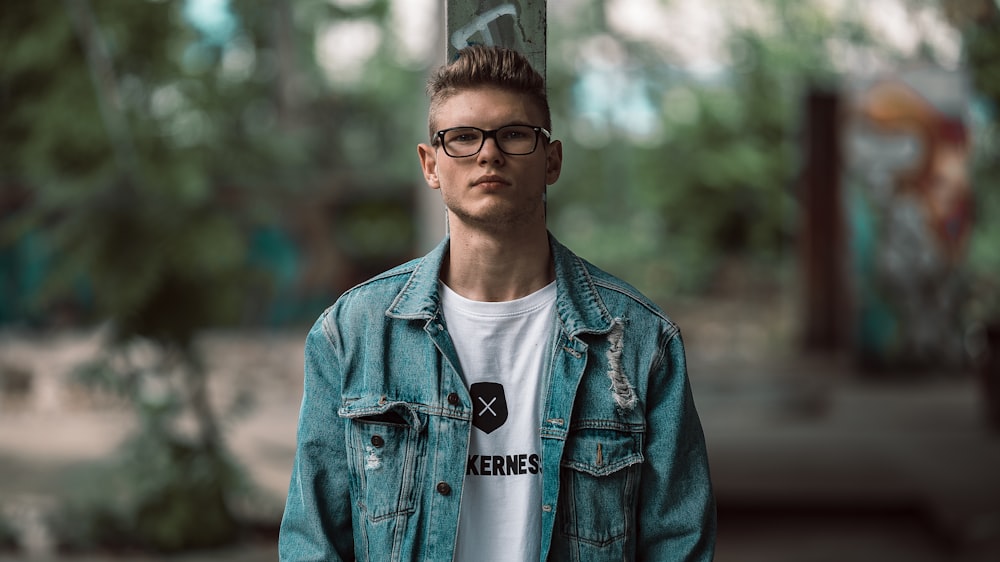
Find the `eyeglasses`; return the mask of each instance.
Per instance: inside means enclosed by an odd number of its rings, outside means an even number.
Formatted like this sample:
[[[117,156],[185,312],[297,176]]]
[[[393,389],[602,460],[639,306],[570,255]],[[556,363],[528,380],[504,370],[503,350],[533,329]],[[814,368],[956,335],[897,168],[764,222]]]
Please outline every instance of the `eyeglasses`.
[[[448,156],[456,158],[470,157],[478,154],[484,145],[487,138],[493,138],[501,151],[508,155],[525,155],[533,153],[537,147],[539,136],[543,134],[547,141],[551,138],[551,133],[543,128],[524,125],[509,125],[493,130],[485,130],[470,126],[457,127],[441,130],[435,133],[435,143],[439,142]]]

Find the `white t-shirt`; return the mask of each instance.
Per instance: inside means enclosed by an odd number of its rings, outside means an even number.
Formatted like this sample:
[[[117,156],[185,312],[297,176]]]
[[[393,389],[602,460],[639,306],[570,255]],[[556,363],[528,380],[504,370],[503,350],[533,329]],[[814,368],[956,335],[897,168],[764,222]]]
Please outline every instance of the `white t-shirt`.
[[[539,560],[541,534],[541,411],[540,388],[549,352],[555,317],[556,283],[520,299],[504,302],[478,302],[462,297],[441,283],[442,310],[473,402],[473,426],[462,496],[455,562],[477,562]]]

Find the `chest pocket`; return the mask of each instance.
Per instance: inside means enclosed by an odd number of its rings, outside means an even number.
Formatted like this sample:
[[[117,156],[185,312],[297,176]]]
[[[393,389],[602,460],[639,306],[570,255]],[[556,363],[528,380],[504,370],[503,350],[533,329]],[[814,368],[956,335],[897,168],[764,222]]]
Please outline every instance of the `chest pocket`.
[[[409,514],[414,512],[426,453],[425,425],[413,405],[403,402],[390,402],[383,398],[373,399],[364,398],[344,405],[339,412],[341,417],[346,418],[348,449],[350,456],[352,496],[356,506],[372,523]]]
[[[617,430],[583,425],[568,434],[561,464],[560,475],[561,482],[557,511],[559,521],[556,526],[568,543],[577,543],[573,549],[600,549],[607,554],[622,547],[625,538],[634,532],[638,483],[643,457],[641,453],[642,432]]]

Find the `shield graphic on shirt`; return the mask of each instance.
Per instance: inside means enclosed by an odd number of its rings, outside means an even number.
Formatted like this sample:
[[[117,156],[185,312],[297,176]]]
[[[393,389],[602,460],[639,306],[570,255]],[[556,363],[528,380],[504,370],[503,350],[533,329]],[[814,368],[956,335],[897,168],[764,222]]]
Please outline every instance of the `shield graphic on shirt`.
[[[473,404],[473,425],[484,432],[488,434],[499,428],[506,422],[508,415],[508,409],[502,384],[489,382],[480,382],[470,385],[470,393]]]

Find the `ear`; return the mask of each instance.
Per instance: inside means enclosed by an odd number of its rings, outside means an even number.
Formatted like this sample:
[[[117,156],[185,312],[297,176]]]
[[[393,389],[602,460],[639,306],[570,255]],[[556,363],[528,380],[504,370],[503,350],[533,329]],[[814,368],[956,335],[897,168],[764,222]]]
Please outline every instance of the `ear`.
[[[440,189],[440,181],[437,174],[437,156],[435,148],[425,143],[420,143],[417,147],[419,157],[422,171],[426,182],[431,189]]]
[[[557,140],[549,143],[547,148],[546,161],[546,185],[552,185],[557,181],[561,173],[562,159],[563,152],[561,142]]]

